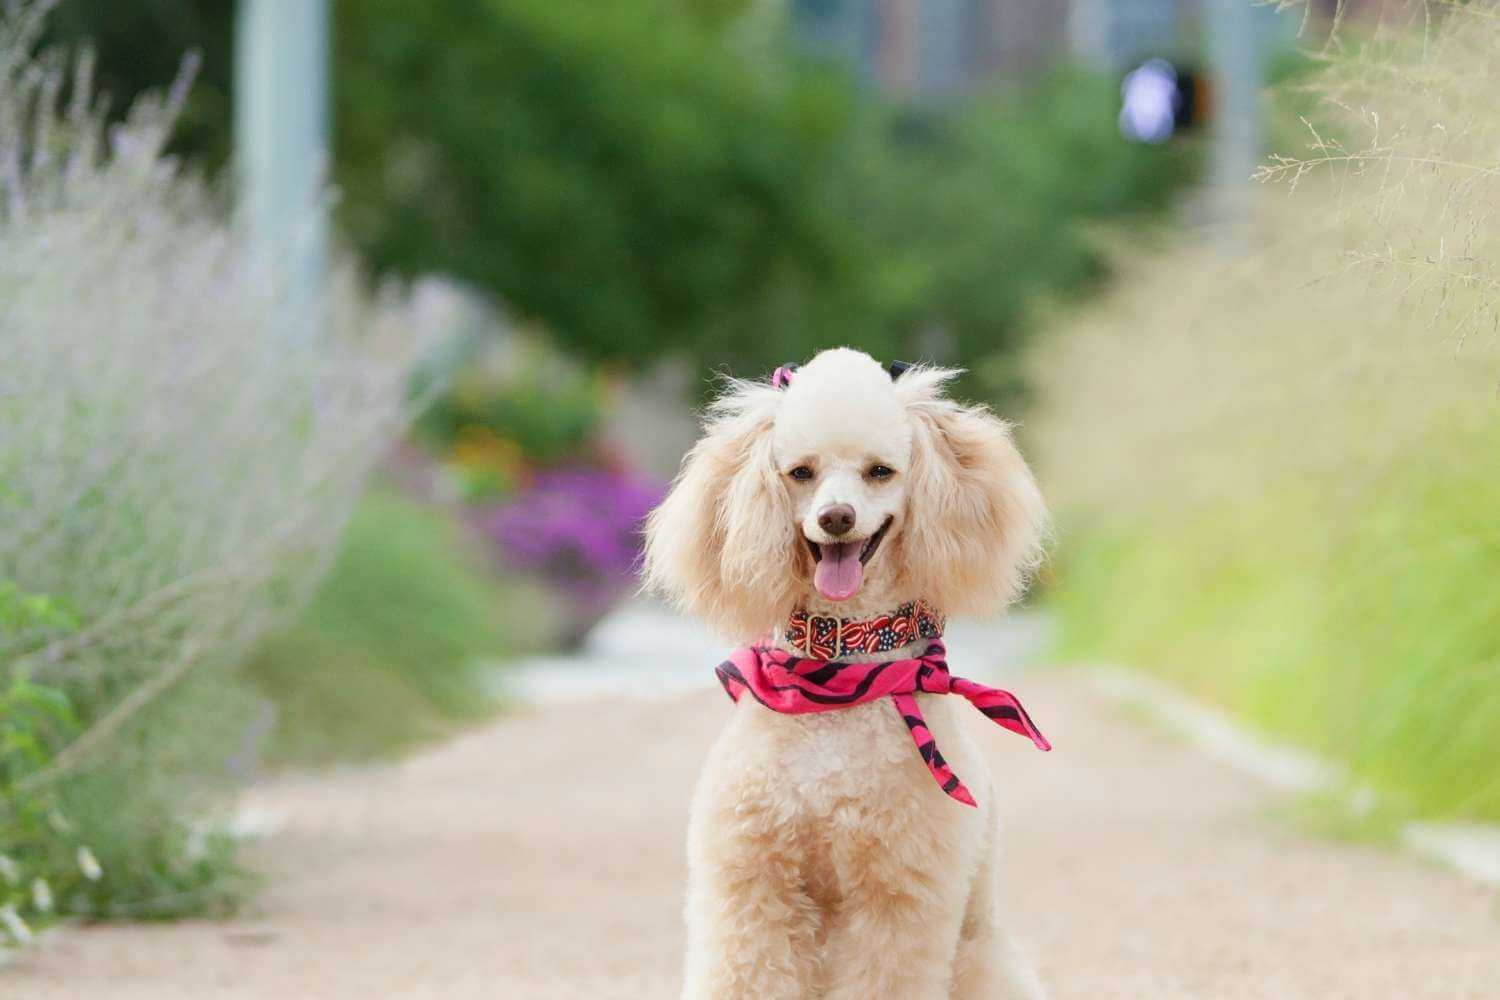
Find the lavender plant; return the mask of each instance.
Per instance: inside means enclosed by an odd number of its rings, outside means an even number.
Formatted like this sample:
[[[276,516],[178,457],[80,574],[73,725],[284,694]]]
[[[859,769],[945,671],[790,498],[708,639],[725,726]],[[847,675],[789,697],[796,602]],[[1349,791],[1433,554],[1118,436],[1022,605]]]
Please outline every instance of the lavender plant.
[[[79,728],[14,785],[15,794],[54,794],[102,861],[103,877],[89,904],[95,912],[158,914],[199,906],[216,874],[185,854],[187,823],[227,773],[252,701],[227,672],[257,639],[304,598],[327,562],[376,450],[400,423],[412,343],[394,299],[369,302],[348,267],[336,272],[312,314],[324,318],[322,333],[292,348],[277,326],[292,320],[275,266],[252,253],[207,186],[163,153],[191,79],[192,61],[166,93],[137,102],[123,123],[107,129],[91,80],[91,58],[33,51],[51,1],[9,0],[0,16],[0,309],[0,559],[0,578],[59,600],[76,616],[76,628],[25,649],[0,637],[0,663],[68,696]],[[0,817],[0,853],[16,832]]]

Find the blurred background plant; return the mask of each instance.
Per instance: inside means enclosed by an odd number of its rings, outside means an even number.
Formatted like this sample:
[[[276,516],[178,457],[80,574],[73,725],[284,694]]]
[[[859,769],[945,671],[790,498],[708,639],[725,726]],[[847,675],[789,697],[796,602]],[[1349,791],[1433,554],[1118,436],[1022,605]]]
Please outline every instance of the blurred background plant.
[[[378,448],[401,424],[413,342],[394,299],[370,300],[347,268],[337,273],[322,303],[327,336],[294,346],[282,285],[225,218],[214,193],[162,152],[191,82],[192,60],[166,94],[141,96],[107,133],[91,77],[92,55],[31,54],[49,4],[8,4],[0,21],[0,240],[0,294],[6,322],[0,445],[0,580],[65,609],[71,629],[42,634],[43,619],[5,630],[4,662],[10,677],[4,719],[12,744],[0,853],[27,858],[25,874],[51,887],[50,899],[72,913],[153,917],[212,910],[230,901],[241,882],[227,836],[204,822],[219,789],[250,769],[265,708],[231,669],[306,596],[332,553]],[[98,870],[80,883],[75,851],[38,845],[40,808],[66,845],[87,844]]]
[[[247,682],[276,706],[276,722],[265,751],[272,765],[308,765],[389,757],[484,717],[496,708],[492,665],[502,656],[524,653],[541,644],[560,616],[542,589],[512,575],[494,573],[491,560],[474,557],[472,533],[464,522],[400,489],[384,475],[354,513],[337,560],[300,620],[262,643],[246,667]]]
[[[1065,526],[1055,590],[1067,650],[1079,657],[1116,659],[1163,673],[1173,681],[1345,766],[1352,786],[1375,791],[1385,814],[1500,821],[1500,546],[1497,397],[1500,357],[1495,206],[1500,203],[1500,107],[1486,97],[1500,84],[1500,21],[1493,3],[1409,6],[1321,55],[1300,151],[1276,156],[1260,175],[1296,195],[1263,203],[1248,255],[1206,252],[1197,244],[1125,267],[1109,296],[1039,346],[1032,361],[1042,407],[1028,425]]]
[[[947,362],[997,358],[970,390],[1002,395],[1020,387],[1013,355],[1040,306],[1084,293],[1104,274],[1106,259],[1091,228],[1107,218],[1140,222],[1193,175],[1194,145],[1128,143],[1117,130],[1117,82],[1112,73],[1038,64],[1021,79],[979,83],[952,99],[933,100],[862,87],[843,63],[794,40],[787,6],[695,0],[636,0],[601,7],[586,0],[340,0],[335,7],[333,172],[343,233],[378,273],[445,273],[492,298],[584,361],[609,361],[637,370],[668,356],[697,371],[727,365],[740,372],[762,371],[831,343],[855,343],[882,357],[925,357]],[[153,85],[186,45],[204,49],[205,69],[175,150],[213,166],[228,155],[233,20],[218,0],[167,0],[149,5],[70,0],[53,25],[57,39],[100,38],[100,78],[121,99]]]
[[[518,486],[530,467],[592,461],[606,407],[604,376],[561,355],[537,335],[498,336],[487,330],[469,341],[466,349],[455,354],[446,377],[447,391],[437,396],[415,425],[417,440],[445,460],[466,498],[478,500],[503,496]]]
[[[561,595],[569,615],[555,638],[564,649],[578,646],[593,625],[636,585],[637,563],[641,552],[640,530],[646,517],[664,495],[664,484],[617,468],[576,466],[541,472],[511,501],[477,509],[476,520],[482,534],[495,545],[506,565],[537,574]]]
[[[0,928],[10,940],[23,943],[60,915],[85,908],[76,897],[89,880],[97,880],[101,873],[89,847],[78,841],[52,790],[29,788],[31,778],[49,765],[61,747],[78,734],[79,722],[64,691],[32,682],[24,670],[15,669],[14,660],[76,626],[75,618],[48,597],[21,591],[12,583],[0,580],[0,665],[5,669],[6,685],[0,692],[0,831]]]
[[[581,363],[559,351],[537,331],[516,331],[492,315],[452,350],[441,366],[428,366],[421,384],[442,388],[414,426],[413,445],[402,459],[408,479],[422,482],[419,492],[446,498],[468,532],[488,549],[486,564],[500,576],[522,576],[540,585],[551,596],[549,624],[536,630],[550,645],[575,648],[592,626],[634,589],[642,522],[665,488],[658,477],[638,469],[605,435],[607,420],[623,380],[601,367]]]

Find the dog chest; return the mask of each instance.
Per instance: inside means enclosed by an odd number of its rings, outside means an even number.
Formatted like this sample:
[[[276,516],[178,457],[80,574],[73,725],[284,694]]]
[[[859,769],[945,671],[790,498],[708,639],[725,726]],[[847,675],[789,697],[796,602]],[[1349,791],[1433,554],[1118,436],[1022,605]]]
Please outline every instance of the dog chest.
[[[910,731],[888,698],[838,711],[801,715],[779,715],[752,703],[741,706],[736,722],[745,722],[744,731],[736,735],[752,751],[739,756],[742,768],[762,773],[750,776],[753,784],[780,788],[780,796],[795,812],[816,817],[825,816],[844,802],[912,796],[926,807],[947,808],[949,801],[926,802],[935,794],[942,796],[916,747]],[[956,730],[950,706],[939,696],[918,696],[931,728],[964,758],[967,738]]]

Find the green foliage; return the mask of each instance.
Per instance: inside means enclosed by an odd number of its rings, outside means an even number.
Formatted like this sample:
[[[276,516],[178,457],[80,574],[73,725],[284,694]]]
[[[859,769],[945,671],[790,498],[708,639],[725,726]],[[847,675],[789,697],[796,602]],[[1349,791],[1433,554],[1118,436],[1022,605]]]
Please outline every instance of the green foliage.
[[[42,44],[91,45],[99,52],[96,77],[98,92],[109,97],[115,114],[123,115],[138,95],[156,90],[175,76],[185,54],[196,51],[203,60],[199,80],[183,109],[173,144],[174,148],[203,158],[214,169],[229,162],[232,144],[232,102],[233,54],[232,31],[237,4],[226,0],[154,0],[127,4],[114,0],[62,0],[50,14]]]
[[[492,711],[496,702],[486,683],[485,662],[529,648],[540,631],[538,599],[513,584],[495,582],[470,562],[470,552],[447,518],[382,489],[367,497],[352,521],[341,556],[297,625],[266,642],[248,666],[248,679],[276,706],[277,720],[270,752],[280,762],[310,763],[390,755]]]
[[[1115,123],[1114,83],[1084,71],[1056,72],[1027,93],[998,93],[951,109],[894,112],[862,138],[843,215],[864,227],[859,241],[868,256],[863,268],[874,279],[875,318],[889,324],[897,352],[974,363],[985,356],[993,359],[980,388],[990,395],[1013,395],[1021,386],[1017,368],[1002,363],[1021,347],[1038,305],[1087,292],[1105,273],[1105,258],[1085,223],[1158,210],[1190,173],[1192,151],[1132,145],[1121,139]]]
[[[786,80],[747,63],[724,36],[670,2],[592,3],[587,0],[475,0],[438,6],[419,0],[348,0],[340,6],[339,175],[346,192],[344,220],[376,266],[449,272],[494,290],[523,315],[542,319],[564,342],[599,357],[642,359],[694,343],[720,329],[752,338],[760,322],[759,298],[780,282],[824,281],[838,264],[841,234],[822,207],[850,107],[842,87],[819,75]]]
[[[1392,337],[1391,323],[1361,311],[1324,337],[1276,308],[1249,313],[1228,335],[1278,332],[1249,359],[1160,350],[1160,344],[1131,343],[1135,390],[1151,389],[1127,410],[1101,379],[1121,379],[1118,351],[1068,375],[1077,381],[1068,398],[1095,393],[1106,411],[1131,417],[1084,431],[1084,420],[1102,420],[1098,408],[1062,425],[1056,416],[1030,425],[1051,450],[1051,467],[1066,462],[1076,471],[1050,478],[1064,514],[1062,557],[1053,592],[1068,655],[1088,659],[1110,658],[1164,674],[1199,696],[1227,707],[1259,727],[1344,764],[1354,785],[1380,792],[1379,822],[1396,815],[1500,820],[1500,605],[1500,536],[1494,518],[1500,482],[1491,464],[1472,461],[1500,445],[1493,420],[1492,381],[1478,366],[1449,358],[1403,359],[1409,392],[1391,399],[1389,357],[1345,358],[1349,330]],[[1125,338],[1145,321],[1121,318],[1114,335]],[[1311,342],[1314,364],[1299,372]],[[1096,462],[1096,446],[1113,454]]]
[[[603,416],[605,399],[603,376],[555,354],[541,340],[516,338],[500,346],[477,342],[457,366],[446,391],[432,402],[418,419],[416,429],[423,441],[447,458],[465,475],[471,496],[488,496],[512,487],[523,465],[544,466],[586,460]]]
[[[1038,305],[1086,292],[1105,266],[1087,231],[1091,221],[1161,205],[1193,165],[1181,149],[1132,146],[1117,135],[1115,81],[1069,70],[1028,89],[943,106],[907,108],[856,88],[838,67],[806,62],[741,0],[451,0],[337,0],[334,170],[343,227],[373,268],[409,274],[442,271],[487,290],[585,357],[637,364],[668,353],[686,353],[698,365],[752,373],[840,342],[886,357],[927,357],[969,364],[995,358],[979,391],[1010,392],[1020,381],[1006,354],[1018,345]],[[100,34],[105,75],[131,92],[141,58],[198,31],[207,53],[200,92],[228,93],[229,21],[210,0],[163,0],[151,5],[82,3],[60,37]],[[189,132],[182,148],[216,154],[227,145],[228,115],[212,139]]]
[[[1081,223],[1161,206],[1192,166],[1183,152],[1130,145],[1117,134],[1115,84],[1084,72],[1060,72],[1028,92],[993,95],[946,107],[902,108],[857,98],[835,71],[792,63],[751,65],[724,36],[650,1],[599,7],[576,0],[495,0],[463,21],[408,0],[358,0],[340,24],[352,37],[339,73],[353,81],[339,119],[348,223],[377,263],[409,271],[437,267],[487,286],[586,356],[636,363],[672,351],[751,372],[833,343],[853,343],[879,355],[969,359],[1015,348],[1038,301],[1079,293],[1103,272],[1103,259]]]
[[[531,379],[520,379],[488,395],[476,386],[473,395],[466,395],[470,387],[460,384],[455,402],[460,409],[456,415],[470,425],[476,424],[515,441],[525,456],[545,464],[554,464],[579,454],[595,434],[601,417],[600,391],[594,377],[578,376],[553,387],[542,385]]]
[[[1061,565],[1054,591],[1069,652],[1090,658],[1111,657],[1160,673],[1283,738],[1311,747],[1344,767],[1353,786],[1375,792],[1369,825],[1390,828],[1396,816],[1500,821],[1500,474],[1492,458],[1500,447],[1496,378],[1500,368],[1500,243],[1491,222],[1500,184],[1493,166],[1500,130],[1496,103],[1479,98],[1500,86],[1500,4],[1455,5],[1431,23],[1414,7],[1414,32],[1324,63],[1309,81],[1322,99],[1305,149],[1274,156],[1261,176],[1295,186],[1297,198],[1266,198],[1246,252],[1232,256],[1191,245],[1130,268],[1105,301],[1037,348],[1034,366],[1042,402],[1026,427],[1061,524]]]
[[[9,682],[0,692],[0,941],[25,944],[34,930],[54,920],[60,912],[74,912],[79,908],[74,897],[96,873],[92,853],[73,836],[73,826],[59,809],[56,795],[48,787],[32,788],[32,780],[54,760],[58,749],[77,733],[79,722],[66,695],[56,688],[34,683],[23,670],[12,666],[14,657],[34,647],[48,635],[73,627],[74,618],[47,596],[23,592],[9,581],[0,581],[0,666]]]
[[[226,824],[226,800],[253,770],[261,729],[254,692],[220,662],[188,675],[173,690],[141,711],[109,744],[108,749],[56,783],[59,808],[97,856],[103,875],[77,896],[77,913],[96,919],[172,919],[191,916],[220,916],[236,910],[254,880],[236,859],[237,840]],[[93,689],[83,688],[73,696],[83,719],[94,718],[107,706]]]
[[[1162,672],[1198,695],[1228,706],[1253,723],[1348,765],[1353,782],[1380,790],[1387,808],[1411,815],[1500,819],[1500,617],[1500,601],[1492,582],[1500,572],[1500,534],[1494,530],[1493,501],[1500,493],[1500,480],[1491,474],[1438,479],[1416,462],[1385,485],[1392,490],[1351,510],[1311,495],[1257,496],[1239,510],[1214,510],[1183,522],[1142,524],[1120,535],[1077,531],[1063,563],[1055,596],[1069,655],[1090,658],[1106,656]]]
[[[106,763],[60,782],[47,776],[60,751],[78,738],[89,712],[87,699],[72,698],[64,688],[36,683],[13,661],[77,626],[77,617],[47,596],[26,593],[7,582],[0,582],[0,666],[8,671],[9,685],[0,692],[0,931],[14,943],[26,943],[32,932],[63,916],[147,918],[221,912],[233,907],[247,880],[233,860],[234,838],[222,831],[181,822],[184,773],[198,766],[197,752],[206,742],[190,734],[225,721],[222,678],[207,686],[191,680],[177,696],[155,707],[139,721]]]
[[[10,581],[0,580],[0,636],[4,637],[7,646],[25,645],[38,635],[65,631],[77,626],[76,616],[70,613],[55,600],[45,595],[27,593]]]

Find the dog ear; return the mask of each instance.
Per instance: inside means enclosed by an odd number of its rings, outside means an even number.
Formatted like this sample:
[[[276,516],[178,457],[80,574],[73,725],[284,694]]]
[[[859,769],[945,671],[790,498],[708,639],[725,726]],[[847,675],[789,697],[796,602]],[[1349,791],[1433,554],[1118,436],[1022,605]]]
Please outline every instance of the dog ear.
[[[1021,596],[1030,576],[1043,559],[1048,517],[1038,486],[1014,443],[1009,425],[982,406],[960,404],[941,395],[943,386],[960,372],[913,366],[896,385],[913,425],[913,452],[908,489],[908,509],[898,541],[907,590],[949,614],[993,615]]]
[[[687,455],[667,497],[647,520],[644,575],[647,588],[670,598],[677,606],[740,641],[754,638],[789,614],[798,592],[797,580],[811,575],[810,556],[799,544],[789,496],[772,454],[772,431],[782,392],[764,383],[735,382],[710,406],[702,437]]]

